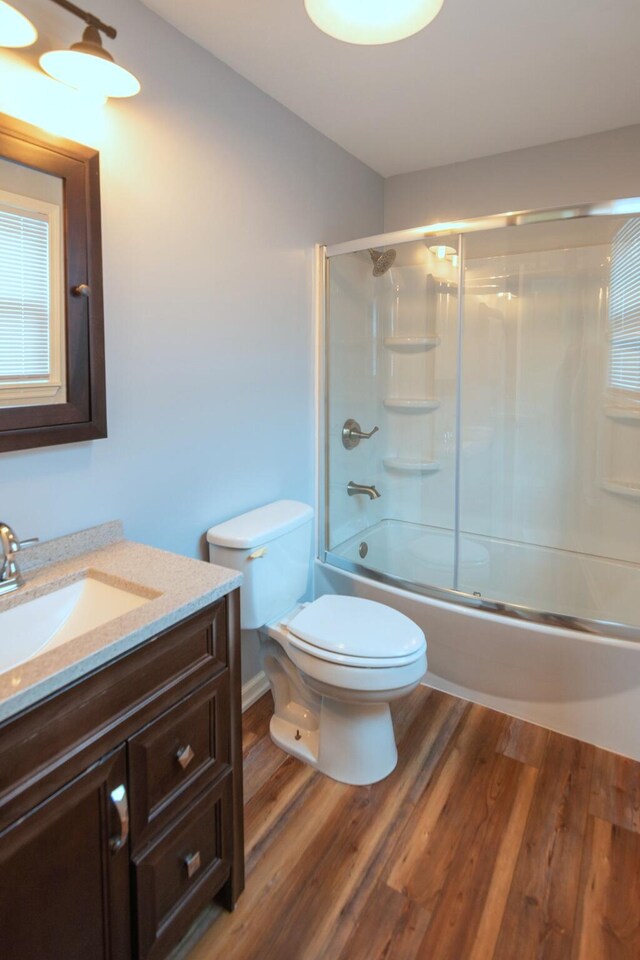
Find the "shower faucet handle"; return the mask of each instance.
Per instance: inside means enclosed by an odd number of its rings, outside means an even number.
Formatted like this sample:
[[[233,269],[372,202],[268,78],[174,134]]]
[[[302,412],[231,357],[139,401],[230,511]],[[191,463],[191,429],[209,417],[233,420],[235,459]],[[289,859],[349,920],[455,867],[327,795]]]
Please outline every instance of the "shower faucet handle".
[[[359,443],[361,439],[370,439],[375,433],[379,431],[379,427],[375,426],[370,432],[363,432],[358,422],[354,419],[350,418],[345,421],[341,432],[343,446],[349,450],[355,448]]]

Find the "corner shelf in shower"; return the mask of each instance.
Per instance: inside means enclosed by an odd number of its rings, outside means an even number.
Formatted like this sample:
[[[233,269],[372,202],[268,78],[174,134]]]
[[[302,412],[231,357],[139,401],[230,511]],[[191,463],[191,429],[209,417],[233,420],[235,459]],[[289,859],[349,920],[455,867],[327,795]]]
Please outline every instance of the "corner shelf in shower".
[[[384,345],[389,348],[395,350],[399,350],[408,352],[422,350],[430,350],[440,345],[440,337],[436,336],[420,337],[399,337],[393,336],[384,338]]]
[[[383,459],[384,468],[397,471],[408,472],[433,473],[442,469],[441,462],[434,460],[424,460],[412,458],[392,457]]]
[[[437,409],[440,405],[440,400],[435,398],[387,398],[383,400],[385,408],[394,410],[411,412],[412,411],[431,411]]]
[[[601,482],[602,489],[611,493],[631,498],[640,499],[640,483],[622,481],[606,480],[606,479]]]

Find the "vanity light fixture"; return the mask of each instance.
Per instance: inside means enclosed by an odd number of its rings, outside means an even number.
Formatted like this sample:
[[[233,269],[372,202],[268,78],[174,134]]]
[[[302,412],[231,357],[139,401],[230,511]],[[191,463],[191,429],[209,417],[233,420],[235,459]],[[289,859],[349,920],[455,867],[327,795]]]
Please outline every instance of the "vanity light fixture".
[[[140,84],[135,76],[115,62],[112,56],[102,45],[101,32],[113,40],[117,35],[117,31],[92,14],[81,9],[67,0],[51,0],[81,19],[87,24],[81,41],[75,43],[67,50],[56,50],[45,53],[40,57],[40,66],[48,75],[74,88],[102,97],[132,97],[140,91]]]
[[[306,12],[317,27],[330,36],[345,42],[362,45],[377,45],[395,42],[414,35],[426,27],[438,14],[445,0],[305,0]]]
[[[4,0],[0,0],[0,47],[10,47],[14,48],[30,46],[36,41],[38,35],[35,27],[29,19]]]

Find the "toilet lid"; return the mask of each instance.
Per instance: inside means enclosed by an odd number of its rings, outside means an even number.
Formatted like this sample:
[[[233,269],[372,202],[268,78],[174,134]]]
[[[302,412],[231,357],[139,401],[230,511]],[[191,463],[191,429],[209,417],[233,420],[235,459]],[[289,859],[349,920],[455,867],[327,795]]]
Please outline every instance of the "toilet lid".
[[[338,660],[344,657],[373,660],[378,659],[406,659],[412,655],[418,655],[427,648],[424,633],[411,619],[384,604],[360,598],[335,595],[326,595],[303,608],[288,624],[288,629],[291,634],[325,654],[335,655]]]

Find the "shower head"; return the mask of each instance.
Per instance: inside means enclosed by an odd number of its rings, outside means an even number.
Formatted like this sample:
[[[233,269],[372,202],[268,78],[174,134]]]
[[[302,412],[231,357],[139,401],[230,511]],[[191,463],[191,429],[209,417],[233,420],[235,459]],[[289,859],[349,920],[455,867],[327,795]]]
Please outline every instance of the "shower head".
[[[393,264],[396,258],[396,249],[391,249],[384,251],[379,251],[372,248],[368,249],[373,265],[373,277],[379,277],[386,273]]]

